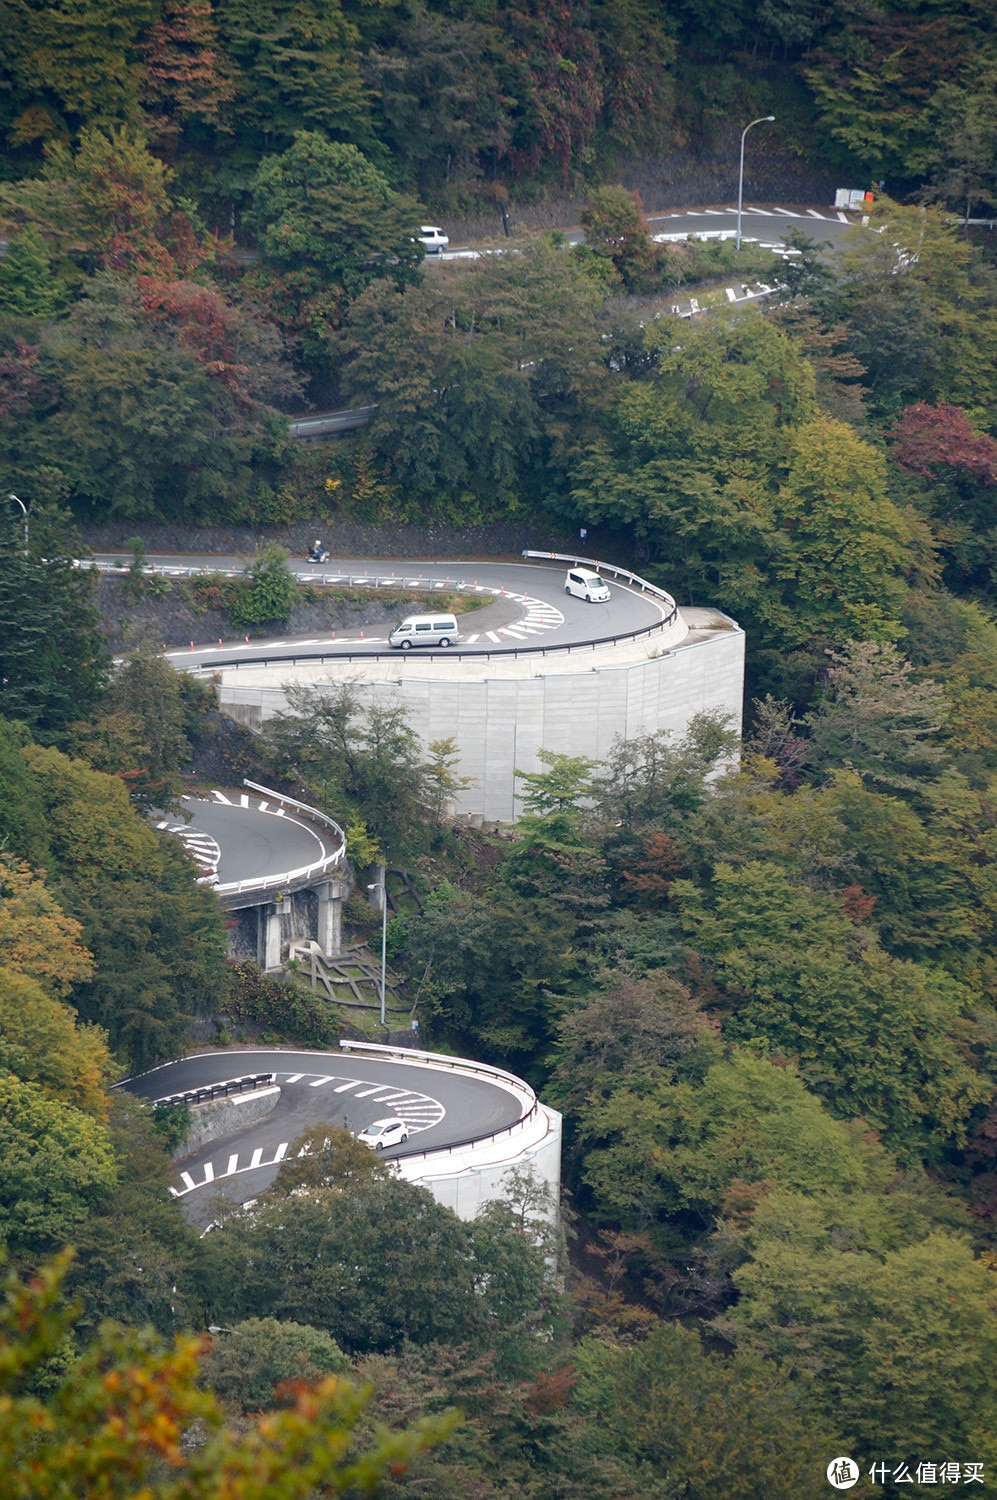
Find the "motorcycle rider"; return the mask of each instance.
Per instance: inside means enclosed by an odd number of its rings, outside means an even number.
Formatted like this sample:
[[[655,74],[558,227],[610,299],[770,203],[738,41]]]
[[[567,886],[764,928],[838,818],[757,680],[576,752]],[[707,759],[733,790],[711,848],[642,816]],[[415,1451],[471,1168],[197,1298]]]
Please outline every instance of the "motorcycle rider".
[[[316,539],[307,556],[307,561],[318,562],[323,562],[326,558],[327,554],[323,551],[322,544],[320,539]]]

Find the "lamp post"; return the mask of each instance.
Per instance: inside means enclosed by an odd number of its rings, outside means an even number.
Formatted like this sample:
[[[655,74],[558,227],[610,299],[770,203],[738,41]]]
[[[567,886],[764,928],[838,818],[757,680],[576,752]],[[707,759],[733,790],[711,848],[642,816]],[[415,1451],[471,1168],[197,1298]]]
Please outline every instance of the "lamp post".
[[[24,554],[27,559],[29,554],[28,537],[28,510],[23,501],[13,493],[9,493],[9,499],[17,503],[20,507],[24,516]]]
[[[382,943],[381,966],[380,1008],[380,1018],[382,1028],[386,1029],[385,1004],[386,948],[387,893],[385,880],[368,885],[367,890],[380,889],[382,894]]]
[[[773,122],[776,117],[771,116],[761,117],[749,123],[741,133],[737,223],[736,242],[735,247],[738,251],[741,246],[741,229],[743,190],[744,160],[745,138],[749,130],[759,123]]]

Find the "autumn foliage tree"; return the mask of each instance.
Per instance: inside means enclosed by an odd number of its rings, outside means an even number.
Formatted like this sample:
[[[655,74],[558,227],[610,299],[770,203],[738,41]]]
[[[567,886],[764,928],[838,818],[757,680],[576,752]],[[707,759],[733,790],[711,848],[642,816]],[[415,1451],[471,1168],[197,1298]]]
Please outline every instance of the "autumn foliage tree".
[[[140,1493],[152,1500],[215,1500],[238,1493],[242,1500],[302,1500],[306,1496],[370,1493],[384,1476],[399,1477],[416,1454],[443,1438],[455,1424],[454,1413],[422,1419],[408,1428],[378,1428],[369,1440],[355,1443],[353,1437],[371,1396],[337,1375],[292,1386],[286,1408],[229,1429],[217,1398],[198,1383],[205,1341],[188,1335],[167,1343],[148,1333],[107,1326],[42,1396],[36,1379],[71,1330],[75,1316],[59,1300],[69,1258],[62,1256],[29,1281],[8,1277],[0,1321],[0,1459],[8,1500],[39,1500],[39,1496],[100,1495],[106,1500],[128,1500]],[[191,1445],[188,1435],[196,1427],[202,1440]]]
[[[137,49],[143,60],[145,75],[141,85],[141,98],[154,133],[172,154],[180,136],[186,124],[217,125],[222,106],[235,96],[231,64],[220,47],[214,13],[207,0],[165,0],[159,17]]]

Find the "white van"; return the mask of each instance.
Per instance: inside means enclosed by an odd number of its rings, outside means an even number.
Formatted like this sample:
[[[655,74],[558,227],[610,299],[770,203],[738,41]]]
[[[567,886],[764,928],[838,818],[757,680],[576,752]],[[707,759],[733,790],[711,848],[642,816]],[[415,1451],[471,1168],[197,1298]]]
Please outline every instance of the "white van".
[[[565,583],[565,592],[588,602],[608,602],[611,596],[609,588],[602,577],[595,571],[581,567],[573,567],[567,573]]]
[[[391,647],[406,650],[414,646],[429,646],[446,647],[458,643],[460,638],[456,619],[453,614],[409,616],[391,629],[388,640]]]
[[[420,229],[419,240],[429,254],[442,254],[449,246],[449,238],[443,229],[437,226],[431,226],[421,225]]]

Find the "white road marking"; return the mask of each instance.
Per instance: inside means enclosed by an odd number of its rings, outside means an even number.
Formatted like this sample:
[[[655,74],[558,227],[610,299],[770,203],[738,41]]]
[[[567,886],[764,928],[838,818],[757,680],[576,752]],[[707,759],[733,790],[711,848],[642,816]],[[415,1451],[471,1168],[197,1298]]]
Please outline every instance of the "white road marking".
[[[344,1093],[358,1086],[360,1080],[351,1080],[337,1087],[334,1091],[339,1094]]]
[[[484,633],[488,636],[488,638],[498,645],[499,642],[498,637],[493,631],[489,630]]]
[[[214,1180],[214,1169],[213,1164],[210,1160],[204,1163],[205,1179],[205,1184],[209,1183]]]
[[[366,1098],[372,1095],[377,1094],[382,1090],[383,1086],[379,1085],[372,1088],[366,1089],[353,1096],[358,1099]]]
[[[479,639],[479,633],[474,633],[466,638],[466,644],[471,645]]]
[[[249,808],[249,798],[248,794],[244,793],[240,795],[240,805],[244,808]]]
[[[839,210],[837,213],[837,217],[840,222],[847,224],[851,222],[845,213]]]
[[[512,627],[506,627],[500,631],[501,634],[522,640],[525,636],[524,632],[520,629]]]
[[[286,1142],[279,1145],[274,1157],[274,1164],[278,1163],[282,1160],[286,1153],[290,1143]]]
[[[238,1153],[234,1153],[229,1156],[227,1171],[224,1175],[232,1175],[236,1173],[238,1164]]]
[[[813,209],[808,209],[806,213],[815,218],[821,220],[825,220],[825,215]]]
[[[334,1075],[325,1075],[311,1082],[309,1086],[313,1088],[316,1088],[333,1081]]]
[[[260,1166],[263,1153],[263,1147],[258,1147],[253,1152],[250,1164],[249,1171]]]
[[[184,1171],[180,1173],[181,1179],[186,1184],[188,1189],[193,1189],[196,1185],[188,1172]]]
[[[269,806],[269,802],[265,800],[261,800],[258,805],[258,811],[266,811]]]
[[[288,1076],[284,1081],[287,1084],[297,1083],[304,1075],[300,1073],[296,1073]]]
[[[212,795],[217,801],[226,805],[232,805],[229,799],[217,790],[213,790]]]

